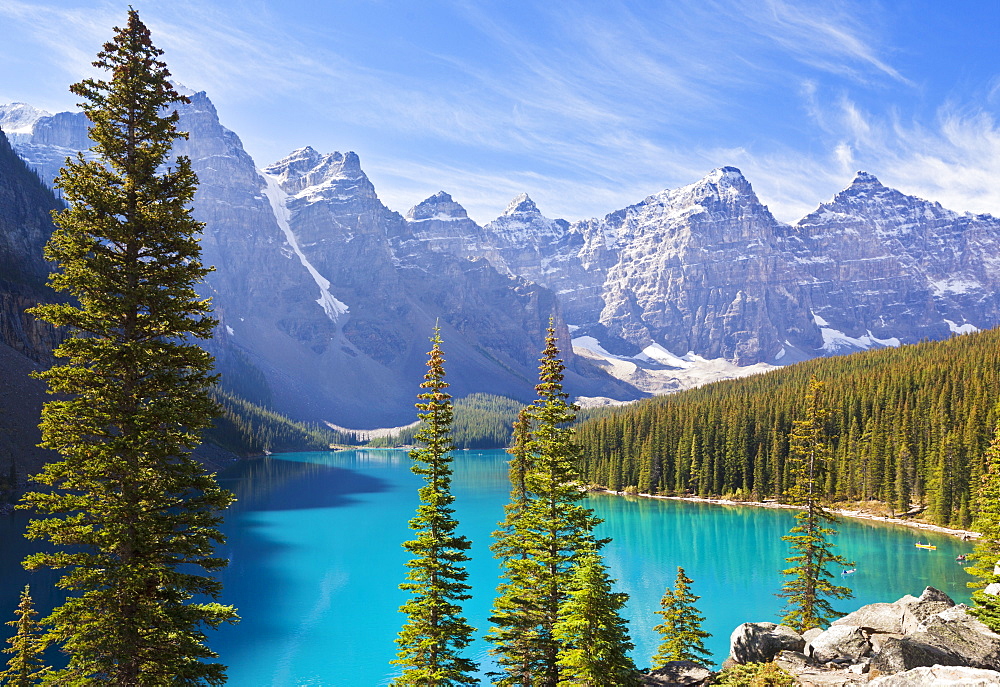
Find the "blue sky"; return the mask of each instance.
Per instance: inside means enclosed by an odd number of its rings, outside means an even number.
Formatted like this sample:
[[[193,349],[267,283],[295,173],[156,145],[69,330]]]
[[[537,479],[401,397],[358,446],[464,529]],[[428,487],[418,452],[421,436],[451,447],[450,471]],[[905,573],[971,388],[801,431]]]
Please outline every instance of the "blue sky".
[[[481,223],[498,216],[513,196],[526,190],[547,216],[575,219],[604,215],[653,193],[693,182],[719,165],[739,166],[777,218],[792,222],[849,184],[856,169],[868,170],[889,185],[960,211],[1000,213],[1000,0],[865,1],[702,0],[538,2],[473,0],[230,0],[132,0],[178,81],[213,98],[224,124],[235,131],[261,167],[306,144],[322,152],[355,150],[384,203],[400,212],[441,189],[449,192]],[[71,109],[76,101],[66,87],[91,72],[92,57],[126,16],[127,2],[0,0],[0,102],[24,101],[51,111]]]

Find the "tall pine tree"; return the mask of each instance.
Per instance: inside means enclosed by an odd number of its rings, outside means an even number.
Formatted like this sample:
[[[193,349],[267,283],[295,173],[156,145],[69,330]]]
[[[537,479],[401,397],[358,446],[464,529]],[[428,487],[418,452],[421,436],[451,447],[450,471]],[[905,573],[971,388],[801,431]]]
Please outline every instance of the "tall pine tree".
[[[402,545],[416,557],[408,562],[408,581],[399,588],[412,593],[411,598],[399,609],[408,616],[396,642],[400,647],[395,663],[404,668],[396,683],[402,685],[458,685],[474,683],[475,663],[461,656],[461,652],[471,641],[474,630],[461,615],[462,609],[458,602],[468,600],[470,586],[464,583],[469,575],[462,564],[470,559],[466,553],[472,545],[466,537],[456,535],[457,523],[452,506],[454,499],[450,489],[452,471],[450,453],[453,449],[450,433],[453,416],[451,397],[445,390],[449,385],[445,380],[444,360],[439,330],[436,326],[427,362],[428,370],[420,387],[425,390],[417,396],[423,402],[417,403],[421,425],[414,439],[423,446],[411,451],[412,471],[425,479],[425,485],[419,489],[420,502],[416,516],[408,523],[418,536]]]
[[[214,325],[208,301],[198,297],[194,286],[210,271],[200,263],[199,225],[188,209],[198,182],[186,158],[168,162],[179,116],[169,106],[186,100],[168,82],[169,73],[138,14],[130,9],[127,23],[98,54],[95,66],[110,73],[107,80],[87,79],[71,87],[92,125],[93,159],[68,160],[56,183],[70,207],[56,216],[57,227],[46,249],[46,258],[59,264],[50,281],[54,288],[70,293],[78,304],[38,305],[33,314],[70,333],[54,353],[68,361],[39,375],[60,398],[45,404],[41,426],[44,446],[62,455],[34,478],[49,489],[25,495],[23,504],[49,516],[30,522],[28,537],[50,540],[56,550],[29,556],[25,567],[65,569],[58,584],[70,597],[46,619],[50,636],[70,656],[64,682],[109,682],[117,684],[222,684],[226,672],[206,643],[204,630],[235,619],[234,609],[214,602],[222,586],[209,574],[228,564],[214,555],[214,545],[223,539],[217,527],[232,499],[190,454],[216,410],[207,393],[214,380],[211,357],[189,339],[208,338]]]
[[[12,687],[28,687],[38,684],[49,672],[49,668],[45,666],[42,657],[45,646],[42,626],[35,618],[36,614],[30,593],[30,589],[27,585],[21,593],[19,605],[16,611],[17,618],[6,623],[15,628],[16,634],[7,641],[11,646],[3,651],[12,655],[7,664],[7,669],[0,673],[0,683]]]
[[[812,377],[806,393],[806,418],[794,422],[789,438],[789,461],[792,465],[794,482],[789,494],[790,502],[803,508],[795,515],[796,525],[782,539],[790,543],[793,555],[786,559],[793,566],[781,572],[787,577],[778,596],[787,599],[786,612],[781,622],[800,632],[825,625],[831,620],[844,615],[832,608],[829,599],[849,598],[852,594],[849,588],[833,584],[829,565],[850,566],[849,562],[832,551],[833,544],[828,539],[836,533],[832,526],[836,518],[822,507],[821,476],[831,453],[826,428],[829,412],[822,403],[823,384]]]
[[[984,592],[986,587],[1000,582],[1000,576],[996,572],[1000,563],[1000,421],[998,421],[994,437],[986,453],[986,470],[977,493],[977,512],[972,528],[981,535],[968,559],[973,563],[965,569],[978,580],[967,584],[975,590],[972,596],[974,607],[969,611],[995,632],[1000,633],[1000,596]]]
[[[663,638],[656,655],[652,657],[653,668],[659,668],[672,661],[690,661],[702,664],[711,658],[711,653],[704,647],[704,640],[712,635],[700,628],[705,619],[694,606],[700,597],[690,591],[691,579],[687,577],[683,568],[678,566],[674,589],[667,589],[661,600],[661,610],[656,612],[663,618],[663,622],[654,628]]]
[[[504,673],[499,675],[499,685],[557,685],[561,675],[559,660],[560,645],[554,634],[561,604],[566,598],[577,559],[585,552],[596,552],[605,541],[595,541],[592,530],[599,521],[589,509],[578,502],[586,497],[575,468],[578,452],[569,423],[575,418],[575,411],[562,387],[565,366],[559,356],[554,328],[550,322],[540,367],[538,397],[530,411],[532,426],[522,451],[527,468],[524,474],[525,503],[514,524],[515,541],[495,549],[502,561],[504,582],[500,584],[491,619],[495,626],[488,637],[494,644],[492,651]]]
[[[531,406],[521,410],[514,425],[513,442],[510,448],[509,478],[511,483],[510,501],[505,507],[505,519],[493,534],[494,542],[491,546],[494,556],[502,560],[503,580],[499,586],[491,620],[495,624],[490,633],[490,640],[498,647],[495,651],[506,673],[494,675],[505,685],[531,685],[540,660],[536,647],[539,639],[540,612],[530,591],[535,566],[528,553],[529,543],[526,514],[530,499],[526,485],[526,476],[531,467],[530,443],[531,439]]]

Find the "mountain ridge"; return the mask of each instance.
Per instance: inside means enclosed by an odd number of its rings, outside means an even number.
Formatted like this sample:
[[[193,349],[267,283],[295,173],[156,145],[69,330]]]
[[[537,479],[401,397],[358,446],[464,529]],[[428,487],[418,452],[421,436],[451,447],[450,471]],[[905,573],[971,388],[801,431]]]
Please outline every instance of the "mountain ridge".
[[[871,173],[859,172],[848,186],[794,224],[777,222],[738,167],[720,166],[688,185],[660,191],[604,216],[571,222],[546,217],[526,192],[515,197],[495,220],[479,226],[450,194],[440,190],[401,215],[383,205],[354,152],[319,153],[308,145],[259,170],[235,135],[223,126],[205,92],[192,92],[192,104],[181,108],[181,128],[194,132],[176,151],[190,156],[202,181],[194,212],[206,225],[205,260],[220,267],[208,282],[223,324],[214,346],[244,349],[263,371],[280,411],[308,419],[360,423],[371,402],[348,402],[336,384],[370,385],[374,394],[390,394],[392,410],[367,421],[387,425],[406,418],[409,396],[397,378],[420,370],[420,331],[444,315],[446,333],[457,348],[459,377],[480,379],[478,387],[461,390],[529,397],[535,355],[530,344],[554,315],[573,378],[570,385],[576,395],[625,399],[678,387],[667,359],[723,363],[744,369],[946,336],[1000,325],[997,294],[1000,278],[1000,221],[990,215],[961,214],[886,187]],[[18,133],[18,152],[45,177],[68,145],[80,143],[81,114],[63,113],[33,119],[32,134]],[[0,106],[0,123],[35,117],[25,106]],[[451,288],[441,288],[434,279],[451,280]],[[304,400],[318,386],[317,399]]]

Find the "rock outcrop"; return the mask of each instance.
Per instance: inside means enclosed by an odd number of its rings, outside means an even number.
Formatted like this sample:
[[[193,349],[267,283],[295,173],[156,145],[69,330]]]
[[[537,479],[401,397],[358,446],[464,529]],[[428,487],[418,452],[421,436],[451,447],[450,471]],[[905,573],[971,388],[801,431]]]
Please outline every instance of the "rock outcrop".
[[[789,627],[768,622],[744,623],[734,630],[730,638],[730,659],[737,663],[750,663],[769,662],[781,651],[799,652],[805,647],[805,640],[797,633]]]
[[[680,686],[689,687],[700,687],[704,685],[710,685],[714,674],[711,670],[691,661],[671,661],[662,667],[642,676],[642,685],[670,687]]]
[[[871,604],[839,619],[823,632],[809,631],[809,642],[788,628],[782,628],[780,640],[789,646],[776,651],[776,626],[771,623],[749,623],[739,626],[732,635],[729,662],[744,663],[772,660],[796,677],[800,685],[832,686],[869,684],[888,685],[1000,685],[1000,637],[968,613],[965,605],[957,605],[944,593],[928,586],[919,597],[906,596],[893,603]],[[796,637],[804,648],[801,652],[794,648]]]

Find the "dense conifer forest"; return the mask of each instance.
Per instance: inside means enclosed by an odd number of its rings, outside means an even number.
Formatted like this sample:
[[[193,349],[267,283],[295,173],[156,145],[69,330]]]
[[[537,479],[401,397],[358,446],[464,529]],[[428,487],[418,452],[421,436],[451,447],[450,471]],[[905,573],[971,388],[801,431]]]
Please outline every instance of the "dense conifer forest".
[[[454,446],[459,449],[480,449],[506,447],[510,442],[513,424],[523,404],[505,397],[481,393],[475,393],[454,402],[454,419],[451,434]],[[417,426],[403,428],[398,434],[372,439],[368,445],[372,447],[390,447],[413,444]]]
[[[924,518],[943,525],[968,527],[974,514],[973,496],[984,471],[984,453],[992,438],[1000,392],[1000,331],[994,330],[915,345],[813,360],[753,377],[719,383],[634,404],[578,426],[578,440],[582,446],[581,473],[587,481],[613,489],[663,494],[691,494],[755,499],[782,498],[791,484],[788,437],[794,421],[802,419],[807,385],[811,376],[827,384],[825,397],[830,413],[827,430],[833,442],[831,464],[819,483],[825,495],[833,501],[878,501],[896,515],[920,508]]]
[[[331,445],[355,443],[352,437],[328,428],[303,424],[245,400],[238,396],[220,389],[215,389],[212,395],[223,411],[215,420],[212,427],[204,432],[204,439],[238,455],[252,455],[266,452],[330,450]]]

